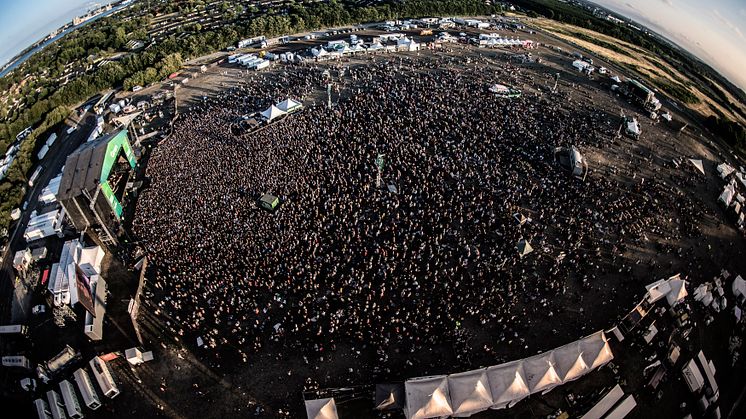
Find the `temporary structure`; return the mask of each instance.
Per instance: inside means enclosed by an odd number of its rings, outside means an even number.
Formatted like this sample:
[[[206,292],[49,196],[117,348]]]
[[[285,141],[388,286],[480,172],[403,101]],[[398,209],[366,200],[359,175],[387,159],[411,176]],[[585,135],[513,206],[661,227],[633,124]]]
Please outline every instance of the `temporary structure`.
[[[726,207],[730,205],[735,195],[735,189],[733,185],[732,184],[728,184],[724,187],[723,191],[720,196],[719,195],[718,201],[723,203]]]
[[[737,300],[741,300],[746,298],[746,282],[739,274],[734,280],[732,284],[732,292]]]
[[[533,252],[533,249],[529,242],[525,239],[520,239],[516,247],[517,250],[521,258],[527,255],[532,252]]]
[[[493,399],[493,409],[498,409],[512,406],[530,394],[523,368],[523,360],[518,360],[487,368],[487,373],[490,385],[490,388]]]
[[[579,342],[574,342],[553,350],[556,363],[555,369],[563,383],[574,380],[584,375],[590,370],[582,356]]]
[[[286,114],[286,112],[273,105],[266,109],[267,110],[261,112],[261,116],[266,120],[269,122]]]
[[[551,390],[563,382],[557,373],[555,367],[555,361],[553,356],[553,352],[549,351],[524,360],[523,366],[528,386],[532,394],[540,392],[545,393]]]
[[[375,410],[389,410],[402,409],[404,406],[404,385],[400,382],[395,384],[377,384],[375,392]]]
[[[467,417],[479,412],[486,410],[493,405],[493,401],[486,369],[480,369],[461,373],[449,375],[448,378],[449,391],[453,412],[452,416],[457,417]]]
[[[333,398],[326,398],[322,399],[306,400],[305,404],[307,416],[308,419],[338,419],[336,404]]]
[[[705,173],[702,160],[696,159],[688,159],[695,167],[697,170],[703,174],[705,174]]]
[[[583,416],[579,419],[600,419],[610,410],[611,410],[624,395],[624,392],[618,384],[611,390]]]
[[[608,340],[603,331],[599,331],[580,340],[579,347],[583,361],[590,371],[602,366],[611,361],[614,357],[608,344]]]
[[[291,98],[288,98],[283,101],[277,104],[277,108],[286,113],[291,113],[301,109],[304,106],[299,102]]]
[[[667,280],[662,279],[657,281],[646,286],[647,292],[646,298],[649,303],[653,303],[665,297],[671,290],[670,285]]]
[[[717,170],[721,178],[725,179],[727,177],[736,170],[733,167],[726,163],[723,163],[717,166]]]
[[[686,297],[688,293],[685,286],[686,286],[687,281],[679,279],[678,275],[673,277],[668,280],[671,290],[666,296],[668,302],[671,307],[675,305]]]
[[[419,419],[432,418],[451,415],[454,413],[450,403],[449,394],[448,381],[445,375],[439,376],[423,377],[411,379],[405,382],[406,404],[404,412],[407,419]]]

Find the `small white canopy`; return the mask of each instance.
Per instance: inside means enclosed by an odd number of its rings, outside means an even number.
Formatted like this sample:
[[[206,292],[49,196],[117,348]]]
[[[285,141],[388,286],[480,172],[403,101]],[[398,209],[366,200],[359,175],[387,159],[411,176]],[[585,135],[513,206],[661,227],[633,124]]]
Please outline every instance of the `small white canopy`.
[[[327,398],[323,399],[306,400],[305,405],[308,419],[338,419],[338,416],[335,402],[333,398]]]
[[[530,391],[525,377],[522,360],[518,360],[496,366],[489,367],[487,370],[491,393],[493,397],[493,409],[498,409],[511,406],[529,395]]]
[[[486,369],[481,369],[460,373],[448,375],[449,392],[453,411],[452,417],[467,417],[479,412],[486,410],[493,405],[493,401]]]
[[[647,294],[646,298],[649,303],[653,303],[659,300],[667,295],[671,290],[670,285],[667,280],[662,279],[647,285],[646,284]]]
[[[731,203],[735,195],[735,188],[730,184],[729,184],[724,187],[723,191],[719,197],[718,200],[724,204],[726,206],[730,206]]]
[[[629,134],[633,135],[638,136],[642,133],[641,132],[639,124],[637,120],[633,118],[633,119],[629,120],[626,125],[626,130]]]
[[[696,159],[688,159],[695,167],[697,170],[703,174],[705,174],[705,170],[704,169],[702,160]]]
[[[671,290],[666,297],[668,302],[670,306],[674,306],[688,295],[686,288],[687,281],[679,279],[678,275],[668,280]]]
[[[528,386],[532,394],[540,392],[546,393],[563,382],[560,378],[555,369],[555,363],[552,352],[550,351],[524,360],[523,365]]]
[[[424,377],[411,379],[405,382],[406,404],[406,408],[404,412],[407,419],[417,419],[434,418],[453,414],[453,410],[450,403],[449,394],[448,381],[446,375],[438,376]]]
[[[735,171],[733,167],[726,163],[723,163],[717,166],[717,170],[720,175],[723,179]]]
[[[603,331],[599,331],[580,340],[579,347],[583,361],[591,371],[611,361],[614,357],[608,344],[608,340]]]
[[[616,83],[620,83],[623,81],[617,76],[615,75],[609,78]]]
[[[516,247],[520,257],[522,258],[522,257],[527,255],[532,252],[533,252],[533,248],[532,247],[528,241],[524,239],[520,239]]]
[[[739,274],[734,280],[732,284],[732,292],[737,299],[741,296],[746,297],[746,282]]]
[[[578,343],[577,341],[553,350],[556,363],[556,370],[563,383],[577,379],[589,372],[590,368],[586,365],[581,353],[579,341]]]
[[[266,109],[267,110],[261,112],[262,117],[263,117],[269,122],[281,116],[286,114],[286,112],[273,105]]]
[[[291,98],[287,98],[287,99],[277,104],[277,109],[278,107],[281,111],[289,113],[301,108],[302,108],[303,104]]]
[[[315,57],[324,57],[329,55],[329,52],[324,49],[325,48],[320,47],[319,48],[315,48],[311,49],[311,54]]]

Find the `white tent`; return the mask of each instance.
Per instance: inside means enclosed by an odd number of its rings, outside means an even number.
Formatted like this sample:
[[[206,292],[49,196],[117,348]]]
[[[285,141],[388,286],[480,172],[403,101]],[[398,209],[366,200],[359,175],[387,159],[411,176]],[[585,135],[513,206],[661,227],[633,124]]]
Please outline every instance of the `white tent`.
[[[591,371],[611,361],[614,357],[608,344],[608,340],[603,331],[599,331],[580,340],[579,347],[583,361]]]
[[[703,174],[705,174],[705,170],[704,169],[702,160],[696,159],[688,159],[695,167],[699,171]]]
[[[493,401],[486,369],[480,369],[456,374],[452,374],[448,376],[449,393],[453,410],[452,417],[467,417],[479,412],[486,410],[493,405]]]
[[[590,369],[583,358],[582,355],[579,342],[574,342],[553,350],[556,363],[555,368],[563,383],[574,380],[586,374]]]
[[[432,418],[451,415],[453,412],[450,402],[447,376],[438,376],[424,377],[411,379],[405,382],[406,404],[404,412],[407,419],[419,419]]]
[[[533,248],[532,247],[528,241],[524,239],[520,239],[516,247],[520,257],[522,258],[522,257],[527,255],[532,252],[533,252]]]
[[[528,386],[532,394],[540,392],[546,393],[563,382],[560,378],[555,369],[555,363],[552,351],[528,358],[523,361],[523,366]]]
[[[670,285],[667,280],[662,279],[647,285],[646,284],[647,294],[646,298],[649,303],[653,303],[659,300],[667,295],[671,290]]]
[[[735,195],[735,188],[730,184],[729,184],[724,187],[723,191],[720,196],[719,195],[718,201],[722,202],[725,206],[730,206],[731,203]]]
[[[372,43],[368,48],[368,51],[373,51],[382,49],[385,47],[379,42],[374,42],[376,43]]]
[[[723,163],[717,166],[717,170],[721,178],[725,179],[725,178],[736,170],[733,167],[726,163]]]
[[[318,58],[325,57],[329,55],[329,52],[324,49],[325,48],[319,47],[318,49],[316,48],[311,49],[311,53],[314,57]]]
[[[529,395],[530,391],[527,384],[523,368],[523,360],[518,360],[496,366],[489,367],[487,370],[491,393],[493,398],[493,409],[498,409],[511,406]]]
[[[641,131],[640,126],[638,122],[635,118],[632,118],[626,122],[626,132],[631,135],[632,135],[638,138],[641,133]]]
[[[732,284],[732,292],[737,299],[740,298],[746,297],[746,282],[739,274],[734,280]]]
[[[287,99],[277,104],[277,108],[284,112],[289,113],[293,112],[302,108],[303,104],[291,98],[287,98]]]
[[[416,51],[420,48],[419,44],[415,41],[409,38],[406,37],[401,39],[397,40],[397,47],[399,50],[412,51]]]
[[[338,419],[338,416],[335,402],[333,398],[327,398],[323,399],[305,400],[306,411],[308,419]]]
[[[673,277],[668,280],[671,290],[666,296],[668,302],[670,306],[674,306],[688,295],[686,288],[687,281],[679,279],[678,275]]]
[[[277,107],[273,105],[266,109],[267,110],[261,112],[262,117],[263,117],[269,122],[281,116],[286,114],[287,113],[283,111]]]

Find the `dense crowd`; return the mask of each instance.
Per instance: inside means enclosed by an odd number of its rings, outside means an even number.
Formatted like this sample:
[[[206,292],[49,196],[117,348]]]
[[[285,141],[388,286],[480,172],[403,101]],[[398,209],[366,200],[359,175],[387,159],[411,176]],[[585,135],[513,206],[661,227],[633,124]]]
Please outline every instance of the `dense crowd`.
[[[173,136],[155,149],[146,169],[152,183],[139,200],[133,232],[150,255],[151,277],[157,296],[153,299],[177,335],[201,338],[207,346],[235,349],[245,359],[274,341],[310,356],[321,355],[343,341],[372,344],[382,361],[394,345],[410,352],[454,337],[463,322],[509,326],[510,319],[537,307],[538,302],[565,292],[570,277],[589,286],[612,266],[610,260],[642,240],[644,229],[656,228],[656,215],[664,212],[663,188],[653,181],[622,185],[612,176],[592,175],[583,182],[562,171],[554,159],[554,147],[574,145],[582,151],[605,147],[616,135],[617,123],[590,103],[534,89],[553,81],[539,80],[511,65],[445,57],[397,58],[344,68],[315,65],[287,67],[282,71],[251,76],[218,97],[202,101],[175,123]],[[242,116],[288,97],[305,99],[306,108],[255,132],[236,136],[229,126]],[[526,88],[520,99],[498,99],[487,88],[498,81]],[[260,209],[256,201],[264,192],[279,196],[282,204],[274,213]],[[326,77],[332,78],[334,107],[326,108]],[[535,251],[521,256],[516,246],[523,238]],[[377,184],[379,155],[383,155],[380,188]],[[529,219],[520,225],[513,214]]]

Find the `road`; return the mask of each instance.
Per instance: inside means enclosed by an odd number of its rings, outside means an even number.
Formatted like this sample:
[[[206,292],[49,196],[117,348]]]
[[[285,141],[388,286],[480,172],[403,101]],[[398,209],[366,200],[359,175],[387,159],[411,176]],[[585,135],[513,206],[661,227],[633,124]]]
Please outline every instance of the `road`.
[[[15,317],[25,317],[25,313],[13,313],[13,297],[18,298],[15,291],[16,286],[16,274],[12,266],[12,260],[15,252],[26,247],[27,243],[23,237],[23,233],[29,221],[31,212],[39,205],[38,197],[41,191],[48,183],[54,177],[59,173],[64,165],[68,155],[78,148],[87,138],[96,123],[96,115],[87,112],[77,121],[82,123],[77,130],[68,135],[66,131],[69,125],[62,124],[57,128],[58,138],[41,164],[45,167],[34,185],[27,193],[25,198],[29,203],[27,210],[22,213],[21,219],[17,221],[13,231],[9,239],[7,248],[2,257],[0,268],[0,324],[7,324]],[[25,297],[25,287],[20,287],[21,297]],[[72,118],[67,118],[70,125],[76,121]],[[26,310],[24,306],[17,309]]]

